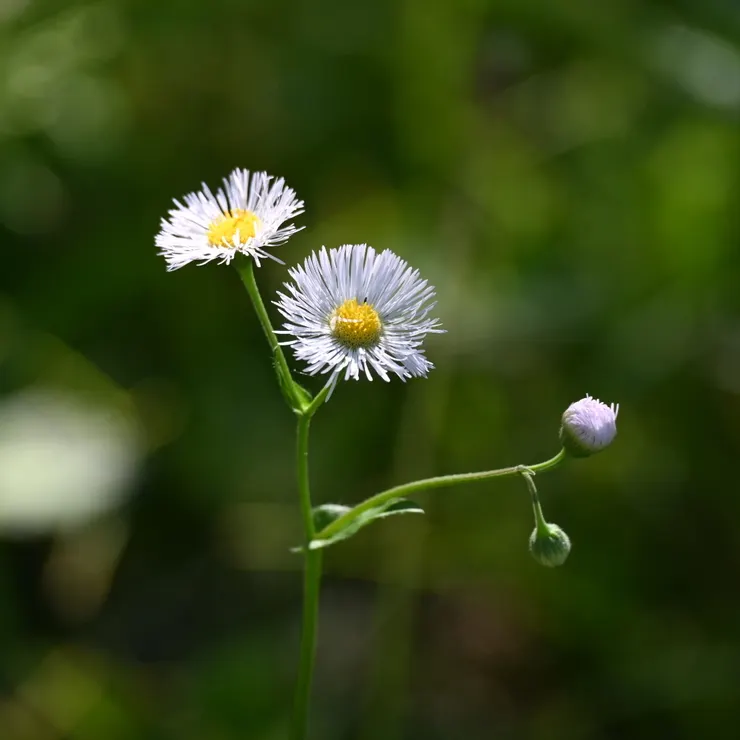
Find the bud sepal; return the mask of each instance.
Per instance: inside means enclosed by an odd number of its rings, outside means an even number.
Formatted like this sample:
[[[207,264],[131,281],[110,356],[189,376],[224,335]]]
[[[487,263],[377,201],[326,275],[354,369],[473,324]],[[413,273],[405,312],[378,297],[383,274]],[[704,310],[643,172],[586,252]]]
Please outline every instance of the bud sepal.
[[[571,549],[571,543],[567,534],[556,524],[543,522],[535,527],[529,539],[529,550],[535,560],[542,565],[548,567],[556,567],[562,565],[567,559]]]

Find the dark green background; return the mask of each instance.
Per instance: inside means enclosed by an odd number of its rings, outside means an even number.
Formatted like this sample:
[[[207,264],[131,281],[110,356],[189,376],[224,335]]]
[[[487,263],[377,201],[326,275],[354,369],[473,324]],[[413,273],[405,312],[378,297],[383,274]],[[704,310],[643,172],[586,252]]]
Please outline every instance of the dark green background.
[[[537,462],[557,451],[559,417],[566,405],[588,393],[621,404],[619,438],[607,452],[537,477],[547,517],[567,530],[574,544],[567,566],[553,571],[538,566],[526,552],[532,513],[521,481],[483,483],[421,497],[428,516],[384,521],[327,553],[312,735],[315,739],[736,738],[740,679],[739,507],[733,475],[740,438],[740,343],[737,197],[740,168],[740,7],[729,0],[526,0],[228,1],[18,2],[0,4],[0,421],[7,402],[38,387],[128,413],[136,422],[143,456],[125,502],[104,516],[57,532],[38,503],[35,529],[19,535],[6,515],[8,492],[0,492],[0,732],[2,740],[279,739],[285,737],[298,643],[300,560],[287,551],[301,537],[293,473],[293,423],[273,382],[269,354],[235,271],[214,265],[168,273],[152,242],[170,200],[243,166],[283,176],[306,202],[305,229],[278,251],[289,266],[320,246],[362,242],[394,250],[438,286],[438,313],[447,331],[425,345],[436,369],[426,381],[344,383],[314,422],[312,473],[315,499],[347,504],[414,477]],[[285,268],[269,262],[257,275],[268,300],[286,277]]]

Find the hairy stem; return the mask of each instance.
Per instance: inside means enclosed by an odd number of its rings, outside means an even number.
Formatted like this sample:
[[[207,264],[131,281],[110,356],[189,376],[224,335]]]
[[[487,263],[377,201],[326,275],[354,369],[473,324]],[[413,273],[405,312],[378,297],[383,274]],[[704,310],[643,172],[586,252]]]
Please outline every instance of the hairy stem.
[[[248,293],[275,360],[275,367],[281,387],[291,408],[301,408],[301,400],[296,388],[282,348],[279,343],[257,285],[255,278],[253,259],[237,259],[233,262]]]

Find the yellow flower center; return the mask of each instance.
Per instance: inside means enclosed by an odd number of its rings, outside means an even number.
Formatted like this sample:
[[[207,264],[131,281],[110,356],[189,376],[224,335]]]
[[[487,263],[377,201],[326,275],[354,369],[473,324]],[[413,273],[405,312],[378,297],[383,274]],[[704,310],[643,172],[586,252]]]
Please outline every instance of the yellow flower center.
[[[212,222],[207,232],[210,245],[214,247],[235,247],[239,244],[245,244],[250,238],[255,236],[257,227],[261,224],[259,217],[251,211],[240,209],[235,209],[224,214]],[[238,242],[236,237],[238,231]]]
[[[381,335],[382,327],[380,317],[372,305],[364,302],[360,304],[355,298],[345,301],[340,307],[335,310],[330,319],[330,328],[333,336],[346,346],[353,347],[367,348],[375,344]]]

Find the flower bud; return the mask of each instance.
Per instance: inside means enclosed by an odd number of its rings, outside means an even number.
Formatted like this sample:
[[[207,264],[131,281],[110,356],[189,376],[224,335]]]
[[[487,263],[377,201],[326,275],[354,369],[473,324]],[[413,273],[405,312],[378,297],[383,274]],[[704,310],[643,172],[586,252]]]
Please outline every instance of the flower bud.
[[[563,564],[571,551],[571,545],[568,535],[558,526],[551,523],[544,523],[537,526],[533,531],[530,537],[529,544],[530,551],[535,560],[542,565],[549,567],[555,567]]]
[[[586,397],[570,405],[563,414],[560,435],[561,442],[566,451],[576,457],[586,457],[607,447],[613,440],[617,432],[616,423],[619,407],[613,403],[609,406],[588,395]]]

